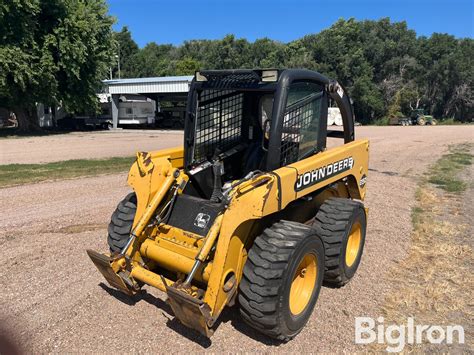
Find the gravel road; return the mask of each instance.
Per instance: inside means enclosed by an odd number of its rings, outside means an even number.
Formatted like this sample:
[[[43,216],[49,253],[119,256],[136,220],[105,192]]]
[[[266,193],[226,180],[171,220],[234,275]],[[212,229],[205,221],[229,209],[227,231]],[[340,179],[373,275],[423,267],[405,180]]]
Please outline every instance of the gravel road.
[[[411,227],[410,212],[418,179],[427,167],[446,151],[449,144],[474,141],[474,126],[428,126],[424,127],[357,127],[357,136],[371,139],[370,171],[366,204],[369,208],[368,231],[364,255],[357,276],[342,289],[323,289],[311,319],[300,335],[287,344],[280,344],[261,336],[243,323],[235,309],[227,309],[221,317],[222,321],[211,341],[187,329],[175,320],[161,293],[148,287],[145,294],[133,301],[108,287],[85,253],[86,248],[106,250],[106,226],[116,203],[129,191],[123,174],[49,182],[0,189],[0,257],[3,263],[0,280],[0,324],[8,328],[13,339],[26,351],[35,353],[50,352],[191,352],[207,350],[214,352],[256,351],[307,352],[335,352],[365,350],[354,344],[354,316],[379,316],[384,297],[394,286],[384,279],[385,272],[405,255],[409,246]],[[21,139],[39,144],[42,148],[36,148],[36,144],[16,146],[17,139],[0,140],[1,163],[18,162],[28,162],[31,156],[47,161],[86,157],[133,154],[133,149],[148,150],[165,145],[173,146],[182,142],[180,133],[136,132],[130,133],[98,133]],[[55,141],[63,151],[50,150]],[[35,148],[26,153],[29,146]]]
[[[137,130],[120,130],[64,133],[39,136],[0,139],[0,165],[9,164],[44,163],[74,159],[97,159],[111,157],[133,156],[136,151],[148,151],[172,147],[183,144],[183,131],[161,130]]]

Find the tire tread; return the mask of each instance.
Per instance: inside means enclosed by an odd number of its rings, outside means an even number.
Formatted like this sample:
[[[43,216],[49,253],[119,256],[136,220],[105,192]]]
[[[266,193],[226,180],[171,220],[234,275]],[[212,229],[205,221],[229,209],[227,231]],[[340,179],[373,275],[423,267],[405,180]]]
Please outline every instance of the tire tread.
[[[243,272],[243,276],[239,287],[240,291],[238,296],[240,307],[240,313],[244,321],[252,327],[273,338],[283,341],[288,341],[297,334],[288,335],[284,333],[277,312],[280,290],[283,285],[283,279],[290,259],[299,242],[310,234],[315,235],[314,229],[296,222],[280,221],[265,229],[261,235],[256,238],[248,256]]]
[[[326,200],[322,205],[316,215],[313,226],[322,240],[325,248],[325,263],[324,284],[334,287],[342,287],[350,280],[344,274],[340,266],[340,259],[343,248],[343,243],[347,226],[351,217],[357,209],[363,208],[363,204],[359,201],[351,200],[347,198],[339,198],[333,197]]]
[[[130,193],[120,202],[111,217],[111,220],[108,227],[108,236],[107,240],[111,252],[120,252],[126,244],[129,237],[136,211],[136,197],[134,193]]]

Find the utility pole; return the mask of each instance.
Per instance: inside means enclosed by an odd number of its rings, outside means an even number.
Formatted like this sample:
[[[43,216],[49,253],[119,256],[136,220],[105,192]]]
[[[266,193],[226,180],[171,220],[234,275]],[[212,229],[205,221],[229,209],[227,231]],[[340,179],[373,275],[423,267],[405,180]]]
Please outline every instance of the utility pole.
[[[116,56],[118,61],[118,75],[119,79],[121,78],[121,74],[120,61],[120,45],[118,45],[118,55]]]

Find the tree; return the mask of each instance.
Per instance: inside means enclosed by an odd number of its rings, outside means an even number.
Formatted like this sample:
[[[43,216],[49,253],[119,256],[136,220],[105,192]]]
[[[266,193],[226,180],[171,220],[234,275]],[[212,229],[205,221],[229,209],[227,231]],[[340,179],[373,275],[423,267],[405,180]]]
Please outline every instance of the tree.
[[[275,68],[283,66],[285,51],[284,53],[285,46],[284,44],[272,40],[268,38],[263,38],[261,39],[257,39],[254,43],[250,45],[250,57],[247,61],[249,62],[251,68]]]
[[[183,59],[179,60],[176,64],[176,74],[179,75],[194,75],[195,72],[200,69],[201,64],[197,61],[192,58],[188,57],[184,57]]]
[[[111,27],[113,20],[107,13],[107,7],[104,0],[52,0],[48,1],[32,0],[13,0],[0,3],[0,105],[14,111],[19,121],[19,129],[24,130],[33,128],[36,124],[36,103],[40,102],[52,105],[61,104],[69,113],[98,107],[96,93],[107,73],[111,59],[112,37]]]
[[[149,43],[136,54],[133,58],[134,67],[132,71],[134,77],[150,77],[157,76],[174,75],[173,62],[172,56],[174,57],[173,53],[177,50],[170,44],[165,44],[159,45],[154,42]]]
[[[117,77],[117,55],[120,56],[121,77],[143,77],[173,75],[189,75],[200,69],[265,68],[305,68],[317,71],[342,83],[352,96],[357,121],[368,123],[377,118],[402,112],[406,115],[414,108],[423,108],[438,117],[448,116],[463,120],[471,120],[474,113],[473,101],[474,73],[474,39],[459,39],[447,34],[434,34],[429,37],[417,37],[416,33],[408,28],[406,22],[391,22],[388,17],[377,21],[338,20],[330,27],[316,34],[310,34],[286,44],[267,38],[256,39],[253,43],[230,34],[219,40],[189,40],[180,45],[149,43],[143,48],[138,47],[127,27],[111,36],[111,19],[106,15],[105,0],[76,1],[70,0],[11,0],[8,4],[0,3],[0,106],[14,107],[26,117],[28,111],[33,112],[35,102],[54,103],[62,101],[69,111],[79,110],[85,106],[92,107],[99,80],[107,77],[105,70],[112,68]]]
[[[139,48],[135,41],[133,40],[130,32],[125,25],[120,32],[114,32],[114,38],[115,42],[114,51],[117,59],[112,67],[112,70],[114,77],[118,76],[118,66],[117,60],[121,61],[120,62],[120,76],[123,78],[131,77],[135,77],[136,66],[135,63],[135,56],[139,53]]]
[[[248,40],[242,39],[235,39],[235,35],[227,35],[222,40],[214,41],[210,47],[209,45],[209,51],[203,64],[206,69],[226,69],[248,67],[249,45]]]
[[[199,69],[262,68],[305,68],[318,71],[327,76],[338,80],[347,88],[353,100],[356,117],[360,122],[369,123],[378,118],[403,113],[407,116],[413,108],[424,108],[438,117],[453,116],[467,121],[473,114],[474,67],[471,62],[474,57],[474,41],[470,39],[458,39],[448,34],[434,34],[428,38],[418,37],[414,31],[408,28],[406,22],[391,22],[389,18],[383,18],[377,21],[358,21],[354,19],[340,19],[328,28],[316,34],[310,34],[286,44],[267,38],[256,39],[253,43],[230,34],[219,40],[189,40],[178,46],[150,43],[135,53],[136,47],[127,28],[121,31],[122,40],[135,50],[129,51],[130,65],[127,75],[140,76],[188,75]],[[123,60],[122,67],[126,67],[124,53]]]

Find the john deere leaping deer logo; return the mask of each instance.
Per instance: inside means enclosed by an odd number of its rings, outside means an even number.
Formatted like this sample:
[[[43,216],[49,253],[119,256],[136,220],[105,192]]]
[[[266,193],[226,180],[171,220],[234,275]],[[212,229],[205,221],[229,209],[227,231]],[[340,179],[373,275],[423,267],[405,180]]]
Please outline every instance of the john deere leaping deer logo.
[[[202,213],[198,213],[194,221],[194,225],[199,228],[204,229],[208,224],[210,220],[210,215]]]

